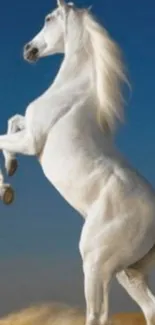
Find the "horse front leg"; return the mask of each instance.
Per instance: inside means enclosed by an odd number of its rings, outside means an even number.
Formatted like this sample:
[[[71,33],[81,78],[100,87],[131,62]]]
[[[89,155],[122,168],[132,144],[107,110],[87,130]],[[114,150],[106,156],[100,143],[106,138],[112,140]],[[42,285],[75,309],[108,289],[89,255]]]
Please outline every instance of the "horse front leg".
[[[14,192],[12,188],[9,184],[4,183],[4,177],[1,170],[0,171],[0,198],[4,203],[8,205],[12,203],[14,199]]]
[[[11,153],[13,155],[17,153],[25,155],[36,155],[37,153],[35,142],[30,132],[26,129],[22,131],[19,131],[13,134],[1,135],[0,138],[0,150]],[[14,193],[10,185],[4,184],[4,181],[2,173],[0,171],[0,198],[7,204],[13,203],[12,202],[14,198]]]
[[[37,152],[36,143],[30,131],[25,128],[24,130],[16,132],[17,133],[11,134],[1,135],[0,138],[0,150],[11,152],[12,154],[16,154],[31,155],[37,155]]]
[[[5,166],[8,176],[13,176],[17,169],[18,165],[17,159],[16,158],[16,154],[5,150],[3,150],[3,154],[5,163]],[[25,117],[21,115],[16,115],[9,119],[8,123],[7,134],[12,134],[25,129]]]

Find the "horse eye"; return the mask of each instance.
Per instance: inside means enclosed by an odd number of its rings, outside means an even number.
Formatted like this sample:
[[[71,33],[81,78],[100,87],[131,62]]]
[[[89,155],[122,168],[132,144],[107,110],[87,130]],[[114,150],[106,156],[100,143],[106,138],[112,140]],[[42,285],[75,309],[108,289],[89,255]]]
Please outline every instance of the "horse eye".
[[[45,18],[45,21],[46,23],[51,21],[51,17],[49,16]]]

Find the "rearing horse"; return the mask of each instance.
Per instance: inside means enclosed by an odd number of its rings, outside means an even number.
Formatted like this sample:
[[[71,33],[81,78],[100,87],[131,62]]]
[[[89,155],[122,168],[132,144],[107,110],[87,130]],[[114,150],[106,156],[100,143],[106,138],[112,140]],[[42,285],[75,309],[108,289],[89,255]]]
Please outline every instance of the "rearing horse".
[[[82,215],[85,221],[82,231],[79,247],[83,262],[85,296],[86,302],[86,325],[93,325],[99,323],[104,325],[108,322],[109,286],[112,279],[115,275],[131,296],[139,305],[143,311],[148,325],[155,325],[155,300],[147,285],[144,275],[145,271],[145,265],[154,258],[155,232],[155,192],[145,179],[136,172],[125,160],[116,149],[113,138],[117,121],[123,119],[121,84],[126,80],[119,48],[104,29],[92,16],[89,10],[76,8],[74,4],[59,0],[57,9],[46,17],[44,27],[34,39],[24,47],[24,58],[29,61],[35,61],[42,57],[58,53],[64,53],[64,60],[54,81],[47,91],[29,105],[24,116],[18,115],[9,120],[8,134],[0,136],[0,149],[4,151],[6,168],[12,176],[16,168],[15,154],[34,155],[38,158],[45,175],[66,200]]]

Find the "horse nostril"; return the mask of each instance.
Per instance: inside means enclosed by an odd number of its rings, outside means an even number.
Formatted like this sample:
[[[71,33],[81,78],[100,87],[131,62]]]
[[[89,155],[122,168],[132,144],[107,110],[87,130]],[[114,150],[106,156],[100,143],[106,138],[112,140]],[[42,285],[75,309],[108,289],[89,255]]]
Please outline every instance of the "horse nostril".
[[[33,47],[32,44],[27,44],[26,46],[25,44],[24,51],[24,57],[27,61],[32,62],[36,61],[38,59],[39,55],[39,49],[37,47]]]
[[[35,46],[33,49],[32,47],[31,54],[35,56],[39,53],[37,52],[39,52],[37,48]]]
[[[30,43],[29,43],[25,45],[25,50],[28,51],[31,47]]]

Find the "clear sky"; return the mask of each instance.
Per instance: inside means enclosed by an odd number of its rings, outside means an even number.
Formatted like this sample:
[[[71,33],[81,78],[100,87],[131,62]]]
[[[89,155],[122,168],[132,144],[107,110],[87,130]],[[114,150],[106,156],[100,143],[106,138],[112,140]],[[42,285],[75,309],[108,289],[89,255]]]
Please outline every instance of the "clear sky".
[[[78,242],[83,222],[80,217],[59,195],[46,180],[38,163],[34,158],[19,157],[20,167],[15,177],[9,180],[16,190],[16,202],[9,208],[0,203],[0,316],[4,313],[41,300],[59,300],[84,305],[81,262],[78,250]],[[154,18],[155,8],[155,0],[77,0],[76,4],[82,6],[93,5],[93,12],[109,31],[111,35],[118,43],[122,49],[128,70],[133,93],[131,98],[126,107],[126,123],[120,130],[116,139],[117,144],[133,165],[155,185],[155,73],[155,22]],[[22,46],[36,34],[42,25],[46,14],[55,7],[55,0],[20,1],[2,0],[1,5],[0,34],[0,105],[1,109],[0,128],[1,133],[5,132],[8,118],[17,113],[23,114],[28,103],[41,94],[50,84],[56,73],[62,57],[55,57],[47,58],[34,65],[28,65],[22,58]],[[112,310],[134,310],[135,306],[127,297],[121,289],[115,284],[112,293]]]

